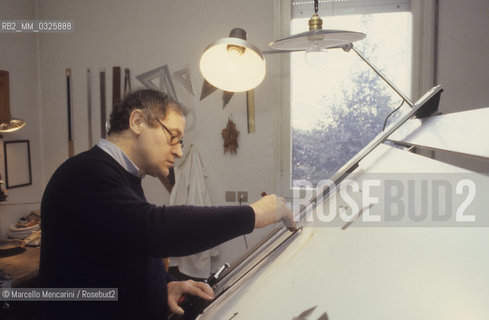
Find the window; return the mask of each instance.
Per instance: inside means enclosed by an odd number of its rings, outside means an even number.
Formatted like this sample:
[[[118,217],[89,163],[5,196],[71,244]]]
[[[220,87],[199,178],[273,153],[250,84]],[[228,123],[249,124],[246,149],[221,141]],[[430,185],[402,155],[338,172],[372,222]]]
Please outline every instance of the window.
[[[389,113],[400,105],[403,100],[352,51],[346,53],[341,49],[330,49],[326,55],[324,65],[312,67],[306,63],[304,52],[291,53],[282,67],[290,69],[290,79],[282,83],[283,99],[288,108],[282,110],[286,115],[280,116],[287,120],[281,128],[282,148],[279,174],[282,176],[280,192],[285,193],[291,189],[292,181],[298,179],[305,179],[315,184],[320,180],[331,177],[338,169],[359,151],[381,131],[386,117]],[[319,5],[319,14],[323,20],[323,29],[336,29],[358,31],[367,34],[366,39],[354,43],[355,48],[361,52],[407,95],[417,97],[419,85],[420,73],[415,67],[420,67],[418,55],[420,27],[417,23],[421,5],[418,1],[394,0],[390,1],[368,0],[322,0]],[[307,31],[309,19],[313,12],[313,1],[294,1],[281,1],[284,7],[288,6],[291,13],[287,20],[283,17],[286,10],[282,8],[283,32],[286,28],[289,35]],[[406,104],[391,117],[395,118],[410,109]],[[433,71],[428,68],[423,72],[428,74]],[[425,86],[429,88],[433,84],[429,83]]]

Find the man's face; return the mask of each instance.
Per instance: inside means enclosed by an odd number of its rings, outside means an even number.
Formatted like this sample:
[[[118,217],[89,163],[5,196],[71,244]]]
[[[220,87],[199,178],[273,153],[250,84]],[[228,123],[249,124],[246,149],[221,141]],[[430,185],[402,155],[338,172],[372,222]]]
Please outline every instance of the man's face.
[[[181,158],[183,155],[182,147],[177,138],[171,138],[173,137],[183,138],[185,126],[185,117],[170,109],[165,119],[158,119],[163,125],[162,127],[157,121],[157,126],[153,128],[146,124],[143,129],[136,145],[137,162],[143,174],[148,174],[155,177],[168,176],[170,168],[172,167],[176,158]],[[164,127],[168,129],[167,131]]]

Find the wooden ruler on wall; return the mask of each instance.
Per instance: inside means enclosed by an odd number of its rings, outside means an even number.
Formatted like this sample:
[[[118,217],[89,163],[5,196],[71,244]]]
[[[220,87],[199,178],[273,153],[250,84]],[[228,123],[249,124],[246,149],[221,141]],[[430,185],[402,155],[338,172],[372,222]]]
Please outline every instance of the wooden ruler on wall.
[[[67,104],[68,126],[68,145],[69,157],[73,157],[74,155],[74,146],[73,135],[72,106],[72,91],[71,72],[71,68],[67,68],[66,70],[66,74],[67,96]]]
[[[91,98],[92,100],[91,87],[91,72],[89,68],[87,70],[87,107],[88,127],[88,141],[89,147],[90,149],[93,145],[93,137],[92,118],[92,103]]]
[[[114,67],[113,68],[113,74],[112,80],[113,78],[112,85],[112,110],[116,104],[120,100],[121,96],[121,67],[117,66],[116,66]]]
[[[105,75],[105,69],[101,69],[99,74],[100,78],[100,102],[101,122],[101,136],[102,138],[106,138],[106,96]]]
[[[251,91],[247,91],[247,108],[248,128],[248,133],[254,133],[255,131],[255,113],[254,94],[254,90],[249,90]]]

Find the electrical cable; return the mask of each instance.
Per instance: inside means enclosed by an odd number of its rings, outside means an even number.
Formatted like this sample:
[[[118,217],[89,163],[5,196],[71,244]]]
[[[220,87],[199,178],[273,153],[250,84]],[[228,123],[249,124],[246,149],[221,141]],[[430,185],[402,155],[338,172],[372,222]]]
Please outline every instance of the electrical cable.
[[[386,117],[384,122],[382,131],[384,131],[386,126],[387,121],[390,116],[401,108],[405,101],[406,100],[402,100],[401,104],[395,109]]]

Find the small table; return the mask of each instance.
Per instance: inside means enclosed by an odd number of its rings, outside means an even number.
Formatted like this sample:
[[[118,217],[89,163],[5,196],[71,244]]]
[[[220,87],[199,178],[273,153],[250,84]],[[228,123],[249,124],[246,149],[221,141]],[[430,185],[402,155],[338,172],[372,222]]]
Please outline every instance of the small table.
[[[0,267],[6,274],[12,278],[11,288],[20,287],[29,287],[33,283],[37,283],[40,255],[40,247],[25,247],[24,252],[5,257],[0,257]]]

